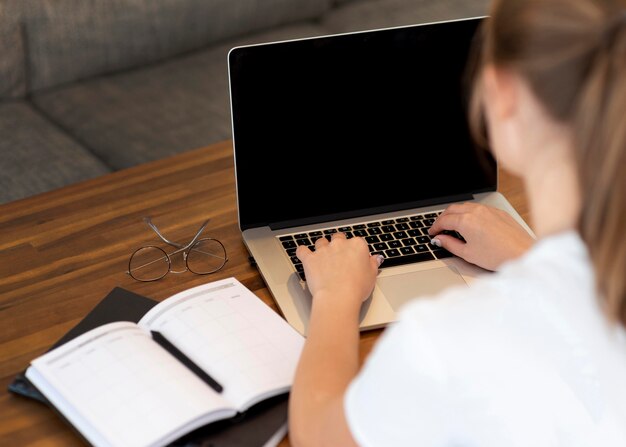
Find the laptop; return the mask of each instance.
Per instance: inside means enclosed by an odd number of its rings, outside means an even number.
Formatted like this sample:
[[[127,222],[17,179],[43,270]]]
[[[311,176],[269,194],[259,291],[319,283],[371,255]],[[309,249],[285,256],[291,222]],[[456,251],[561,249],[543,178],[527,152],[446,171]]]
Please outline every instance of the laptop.
[[[315,240],[341,230],[349,237],[365,237],[371,252],[385,255],[373,294],[362,304],[360,330],[379,328],[395,321],[399,309],[411,298],[437,293],[447,287],[467,285],[484,271],[430,244],[427,230],[439,213],[452,203],[472,201],[498,207],[510,213],[531,234],[531,230],[497,189],[497,163],[487,152],[476,147],[468,129],[464,83],[470,46],[483,17],[472,18],[235,47],[229,52],[228,60],[238,219],[243,241],[282,314],[294,328],[305,336],[312,303],[301,263],[294,253],[298,245],[313,245]]]

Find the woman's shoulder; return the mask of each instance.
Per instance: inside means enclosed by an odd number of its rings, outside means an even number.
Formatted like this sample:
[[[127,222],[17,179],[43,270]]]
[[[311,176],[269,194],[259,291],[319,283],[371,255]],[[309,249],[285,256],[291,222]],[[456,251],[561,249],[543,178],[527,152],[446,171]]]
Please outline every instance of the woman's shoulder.
[[[609,390],[621,390],[626,364],[621,341],[604,336],[606,322],[600,312],[593,285],[593,276],[582,241],[574,234],[564,234],[542,240],[522,258],[503,267],[501,271],[476,280],[471,286],[449,289],[436,296],[415,299],[402,310],[397,321],[376,345],[362,372],[351,386],[346,408],[353,427],[368,433],[369,426],[358,418],[360,414],[376,407],[375,417],[380,418],[379,405],[386,405],[386,413],[398,407],[396,431],[411,439],[427,434],[446,441],[455,436],[492,440],[491,445],[510,445],[511,435],[522,445],[538,445],[553,435],[552,426],[569,430],[573,436],[595,434],[603,430],[602,410],[608,415],[623,414],[623,410],[611,408],[612,400],[623,402],[623,393]],[[402,418],[405,414],[418,415],[424,427]],[[454,415],[453,430],[452,436],[450,423]],[[555,425],[545,425],[547,420],[553,421]]]

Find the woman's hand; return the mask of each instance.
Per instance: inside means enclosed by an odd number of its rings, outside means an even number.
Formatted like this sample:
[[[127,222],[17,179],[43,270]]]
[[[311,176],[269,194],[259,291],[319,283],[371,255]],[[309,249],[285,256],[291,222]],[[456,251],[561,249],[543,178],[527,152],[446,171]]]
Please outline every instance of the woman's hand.
[[[504,262],[517,258],[526,252],[534,242],[533,237],[529,234],[507,212],[491,207],[474,203],[464,203],[449,206],[437,219],[429,231],[435,245],[439,244],[445,249],[469,262],[489,270],[497,270]],[[442,234],[443,230],[456,231],[464,238],[464,242],[451,235]]]
[[[378,256],[371,257],[365,239],[358,237],[349,239],[342,233],[333,233],[330,243],[326,238],[317,239],[314,252],[303,246],[298,247],[296,254],[303,263],[308,287],[313,296],[312,306],[305,344],[299,362],[290,395],[289,422],[290,439],[293,445],[325,445],[356,446],[345,417],[343,402],[346,391],[359,370],[359,310],[363,301],[370,295],[373,289],[379,265]]]
[[[371,257],[366,241],[359,237],[347,239],[343,233],[333,233],[330,243],[326,238],[321,238],[316,241],[314,252],[303,246],[298,247],[296,254],[303,264],[308,287],[314,298],[328,297],[342,301],[349,300],[358,305],[370,295],[374,287],[380,261],[377,256]]]

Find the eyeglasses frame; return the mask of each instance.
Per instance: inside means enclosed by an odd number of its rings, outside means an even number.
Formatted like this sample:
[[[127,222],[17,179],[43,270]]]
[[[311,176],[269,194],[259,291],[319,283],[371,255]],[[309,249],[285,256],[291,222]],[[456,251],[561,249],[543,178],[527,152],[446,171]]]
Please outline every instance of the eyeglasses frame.
[[[189,243],[183,244],[169,240],[162,234],[158,228],[152,221],[150,215],[142,219],[157,235],[164,243],[177,249],[169,254],[163,249],[155,245],[146,245],[139,248],[132,253],[128,262],[128,269],[126,273],[134,279],[141,282],[151,282],[161,279],[171,272],[177,274],[189,271],[195,274],[202,275],[214,273],[222,269],[228,260],[226,249],[222,242],[217,239],[208,237],[206,238],[199,238],[202,233],[210,221],[210,219],[206,219],[201,225],[194,236]],[[221,246],[224,252],[224,262],[217,268],[209,272],[196,272],[189,267],[188,260],[188,254],[195,245],[202,241],[215,241]],[[131,262],[136,253],[147,248],[153,248],[161,251],[164,255],[168,265],[167,271],[160,276],[152,279],[141,279],[134,276],[131,272]],[[172,265],[171,256],[181,253],[182,252],[185,263],[185,270],[176,271],[171,269]],[[151,262],[157,262],[156,260]],[[150,263],[144,265],[149,265]]]

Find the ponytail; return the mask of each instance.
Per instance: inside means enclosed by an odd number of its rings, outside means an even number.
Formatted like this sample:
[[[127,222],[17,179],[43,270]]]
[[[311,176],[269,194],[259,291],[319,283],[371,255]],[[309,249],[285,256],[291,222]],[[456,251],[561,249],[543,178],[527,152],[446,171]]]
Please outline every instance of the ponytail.
[[[595,270],[599,291],[605,301],[606,309],[611,317],[626,324],[626,113],[626,10],[603,31],[587,81],[581,92],[573,120],[582,196],[584,205],[579,222],[579,231],[588,248]]]
[[[626,0],[494,0],[490,16],[485,22],[480,34],[480,54],[475,55],[478,66],[472,67],[475,75],[486,64],[511,67],[527,79],[537,98],[553,118],[572,128],[583,207],[578,224],[578,230],[588,249],[595,274],[599,296],[610,318],[626,326]],[[484,133],[479,83],[475,76],[470,106],[470,123],[475,136],[482,137]]]

